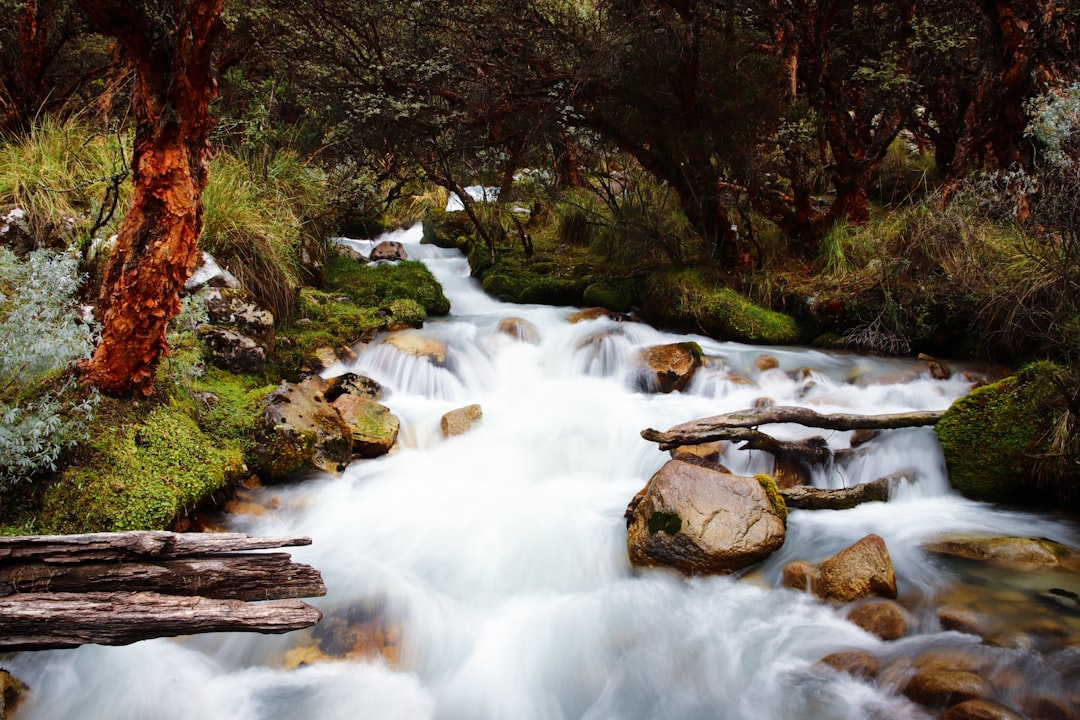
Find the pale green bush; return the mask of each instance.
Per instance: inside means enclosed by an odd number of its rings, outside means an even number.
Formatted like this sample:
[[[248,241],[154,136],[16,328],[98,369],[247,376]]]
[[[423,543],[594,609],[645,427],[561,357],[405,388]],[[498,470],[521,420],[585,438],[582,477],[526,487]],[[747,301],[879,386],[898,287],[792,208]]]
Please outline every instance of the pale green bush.
[[[96,403],[96,395],[76,392],[74,376],[70,371],[74,360],[88,357],[93,347],[92,328],[76,319],[74,297],[79,282],[77,257],[73,250],[60,255],[39,249],[20,261],[9,249],[0,247],[0,489],[28,479],[41,470],[54,469],[62,451],[85,437],[88,423]]]

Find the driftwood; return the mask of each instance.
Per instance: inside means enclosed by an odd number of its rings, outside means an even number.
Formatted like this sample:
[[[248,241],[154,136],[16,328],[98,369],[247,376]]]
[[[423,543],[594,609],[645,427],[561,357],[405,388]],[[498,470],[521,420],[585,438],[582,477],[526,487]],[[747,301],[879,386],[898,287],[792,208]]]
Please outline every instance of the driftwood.
[[[807,408],[787,406],[774,406],[760,409],[730,413],[692,421],[675,426],[664,432],[649,428],[640,432],[643,438],[660,444],[660,450],[668,450],[685,445],[701,444],[721,440],[748,441],[746,448],[771,451],[770,444],[782,452],[786,444],[754,429],[761,425],[783,423],[794,423],[809,427],[833,430],[887,429],[933,425],[942,417],[943,411],[928,411],[875,415],[837,414],[823,415]]]
[[[34,593],[0,598],[0,651],[70,648],[89,643],[121,645],[151,638],[224,631],[251,631],[265,633],[281,633],[315,625],[322,616],[318,610],[298,600],[287,600],[256,604],[235,600],[215,600],[198,597],[180,597],[155,593]]]
[[[779,490],[788,508],[814,510],[832,509],[836,510],[849,509],[866,502],[885,502],[889,500],[890,478],[882,478],[872,482],[859,484],[849,488],[837,489],[825,489],[802,486]]]
[[[302,602],[286,599],[324,595],[326,590],[318,570],[293,562],[286,553],[248,553],[244,551],[306,545],[312,541],[305,537],[257,538],[239,534],[180,534],[164,532],[133,532],[83,535],[0,538],[0,651],[73,647],[85,643],[119,645],[154,637],[224,631],[285,632],[314,625],[322,617],[318,610]]]

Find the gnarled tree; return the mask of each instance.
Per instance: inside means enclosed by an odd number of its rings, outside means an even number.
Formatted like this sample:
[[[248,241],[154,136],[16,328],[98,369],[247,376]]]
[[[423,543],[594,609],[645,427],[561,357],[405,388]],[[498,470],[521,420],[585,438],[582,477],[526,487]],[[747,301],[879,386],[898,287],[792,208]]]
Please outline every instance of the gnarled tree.
[[[179,291],[193,269],[202,219],[202,192],[207,180],[208,135],[211,122],[208,106],[217,89],[212,67],[212,42],[220,24],[221,0],[78,0],[89,17],[102,32],[115,38],[136,73],[134,112],[137,123],[132,162],[134,187],[133,202],[121,225],[118,241],[107,263],[97,310],[103,333],[93,356],[80,367],[82,377],[109,393],[152,392],[157,363],[167,350],[165,335],[168,321],[180,311]]]

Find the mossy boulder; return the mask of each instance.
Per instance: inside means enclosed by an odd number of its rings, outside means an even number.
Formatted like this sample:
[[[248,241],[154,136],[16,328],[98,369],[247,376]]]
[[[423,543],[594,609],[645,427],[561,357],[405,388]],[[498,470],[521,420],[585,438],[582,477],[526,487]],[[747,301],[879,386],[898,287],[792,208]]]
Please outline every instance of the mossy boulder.
[[[167,528],[176,516],[245,475],[247,470],[240,443],[205,433],[194,420],[192,407],[175,402],[155,407],[139,422],[130,422],[100,432],[84,450],[84,461],[65,469],[44,496],[39,526],[41,532],[57,534],[133,530],[158,530]]]
[[[468,238],[474,230],[466,212],[449,212],[439,209],[430,209],[425,214],[422,220],[422,244],[430,244],[449,249],[464,249],[463,245],[468,244]]]
[[[347,466],[353,454],[353,440],[351,428],[319,392],[307,386],[283,382],[265,400],[261,417],[256,424],[254,458],[256,471],[264,478],[277,479],[303,469],[316,469],[333,473],[339,472]]]
[[[783,544],[785,537],[784,524],[759,481],[755,478],[732,475],[713,464],[693,458],[678,458],[670,461],[657,472],[629,508],[627,538],[629,557],[634,566],[670,566],[688,574],[726,574],[740,571],[768,557]]]
[[[583,290],[583,300],[586,305],[599,306],[618,312],[628,312],[640,304],[640,288],[630,282],[620,282],[601,280],[590,284]]]
[[[1047,428],[1057,390],[1047,377],[1046,368],[1036,364],[1016,375],[977,389],[954,402],[934,428],[943,449],[950,482],[955,489],[971,499],[993,502],[1015,502],[1036,499],[1037,495],[1033,474],[1035,467],[1033,456],[1041,451],[1036,447]]]
[[[648,320],[656,324],[705,333],[718,339],[767,344],[792,344],[800,339],[799,327],[793,318],[757,305],[730,288],[720,285],[695,269],[656,275],[649,279],[643,299],[642,314]]]
[[[372,458],[387,454],[395,443],[400,427],[400,420],[386,407],[367,397],[347,393],[339,396],[331,404],[351,430],[353,445],[353,452],[363,458]]]

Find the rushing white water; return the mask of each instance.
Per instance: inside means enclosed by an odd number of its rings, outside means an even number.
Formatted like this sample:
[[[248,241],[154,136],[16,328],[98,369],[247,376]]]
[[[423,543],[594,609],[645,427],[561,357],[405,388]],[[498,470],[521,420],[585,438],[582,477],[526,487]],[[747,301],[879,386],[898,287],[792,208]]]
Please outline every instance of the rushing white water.
[[[859,648],[887,659],[935,638],[933,633],[886,644],[844,620],[839,609],[798,592],[776,588],[783,565],[795,559],[818,561],[873,531],[886,539],[904,596],[932,596],[945,582],[942,569],[919,548],[923,540],[944,531],[971,530],[1045,536],[1076,545],[1076,526],[964,500],[949,490],[939,448],[930,429],[890,431],[847,468],[818,474],[815,484],[838,487],[914,469],[915,480],[887,504],[875,503],[840,512],[791,512],[786,546],[746,578],[686,578],[662,571],[634,572],[626,558],[623,508],[667,458],[638,431],[748,407],[759,397],[831,411],[875,413],[944,408],[970,387],[963,378],[936,382],[912,363],[788,348],[760,348],[693,337],[712,360],[686,391],[664,396],[635,391],[631,358],[640,347],[686,339],[637,324],[605,319],[569,324],[568,309],[503,304],[482,295],[460,254],[417,244],[419,229],[393,235],[436,273],[453,305],[451,317],[427,323],[422,333],[446,343],[448,359],[442,368],[379,343],[363,348],[354,364],[329,371],[368,374],[389,388],[385,402],[403,421],[399,450],[387,457],[353,463],[340,477],[314,476],[299,484],[265,490],[278,501],[268,515],[233,517],[231,529],[258,534],[301,533],[315,540],[292,555],[321,569],[330,593],[316,602],[327,614],[326,626],[344,614],[376,614],[394,629],[398,658],[323,662],[285,670],[288,650],[311,641],[305,632],[282,636],[222,635],[10,656],[2,663],[34,689],[20,716],[37,720],[126,720],[208,718],[236,720],[426,719],[451,720],[862,719],[924,717],[916,707],[887,687],[819,668],[815,661],[834,651]],[[448,409],[479,402],[485,415],[479,427],[461,437],[442,439],[438,420]],[[538,329],[539,343],[522,342],[495,330],[500,318],[523,317]],[[770,471],[769,456],[733,451],[723,461],[736,472]],[[752,362],[764,351],[777,357],[780,368],[761,373]],[[795,425],[769,428],[786,439],[814,434]],[[833,433],[826,439],[833,448],[848,447],[849,433]],[[971,637],[940,633],[969,644]]]

